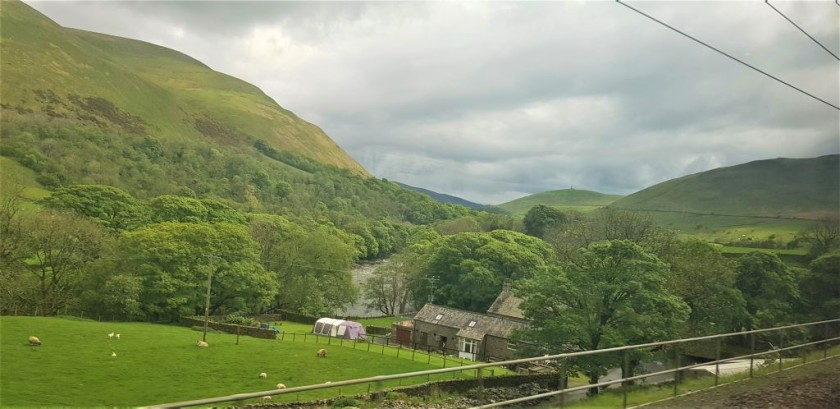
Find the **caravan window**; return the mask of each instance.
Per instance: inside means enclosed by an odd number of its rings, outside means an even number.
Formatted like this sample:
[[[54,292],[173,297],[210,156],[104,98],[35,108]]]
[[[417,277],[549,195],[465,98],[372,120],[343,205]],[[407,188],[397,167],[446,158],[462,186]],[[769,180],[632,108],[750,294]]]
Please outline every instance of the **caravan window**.
[[[345,334],[347,327],[348,326],[342,325],[338,327],[337,335],[339,336],[343,336]]]

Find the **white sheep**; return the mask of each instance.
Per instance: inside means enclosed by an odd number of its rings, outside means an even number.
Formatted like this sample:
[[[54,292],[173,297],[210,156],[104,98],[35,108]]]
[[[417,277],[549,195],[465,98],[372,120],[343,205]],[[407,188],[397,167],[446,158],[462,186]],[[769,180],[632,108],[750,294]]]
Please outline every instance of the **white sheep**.
[[[31,336],[28,338],[29,344],[29,345],[34,346],[40,346],[41,344],[41,342],[39,338],[35,336]]]
[[[197,346],[201,348],[205,348],[209,346],[209,345],[206,341],[198,340],[197,342]]]
[[[286,389],[286,385],[282,383],[279,383],[276,385],[277,389]]]
[[[111,356],[114,357],[118,356],[117,355],[116,352],[112,352]]]
[[[259,377],[262,379],[267,379],[267,373],[263,372],[259,374]]]
[[[109,339],[113,339],[115,335],[116,334],[112,332],[108,334],[107,335]]]
[[[272,398],[271,396],[263,396],[261,399],[262,402],[265,403],[269,402],[273,399]]]
[[[121,334],[117,333],[116,332],[115,337],[118,341],[120,339],[120,335]]]

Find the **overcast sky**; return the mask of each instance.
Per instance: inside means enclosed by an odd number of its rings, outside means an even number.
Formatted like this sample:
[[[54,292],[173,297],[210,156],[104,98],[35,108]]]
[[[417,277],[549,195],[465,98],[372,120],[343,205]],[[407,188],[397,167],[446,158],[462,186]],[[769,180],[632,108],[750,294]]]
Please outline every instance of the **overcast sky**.
[[[60,25],[148,41],[186,53],[213,68],[255,84],[284,107],[320,127],[373,175],[487,204],[498,204],[529,194],[572,187],[624,195],[679,176],[760,159],[813,157],[840,152],[840,111],[758,73],[688,39],[615,2],[164,2],[116,2],[26,1]],[[631,5],[703,41],[835,105],[840,105],[839,62],[762,1],[720,2],[653,2],[629,1]],[[805,2],[770,2],[835,54],[840,56],[840,7],[832,0]]]

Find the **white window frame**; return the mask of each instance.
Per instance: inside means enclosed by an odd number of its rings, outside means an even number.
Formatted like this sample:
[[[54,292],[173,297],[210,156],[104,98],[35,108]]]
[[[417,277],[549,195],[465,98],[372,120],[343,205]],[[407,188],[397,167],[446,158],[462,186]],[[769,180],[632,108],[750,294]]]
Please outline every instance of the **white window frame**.
[[[477,354],[478,350],[479,342],[481,341],[461,337],[459,340],[459,351],[468,353],[473,354]]]

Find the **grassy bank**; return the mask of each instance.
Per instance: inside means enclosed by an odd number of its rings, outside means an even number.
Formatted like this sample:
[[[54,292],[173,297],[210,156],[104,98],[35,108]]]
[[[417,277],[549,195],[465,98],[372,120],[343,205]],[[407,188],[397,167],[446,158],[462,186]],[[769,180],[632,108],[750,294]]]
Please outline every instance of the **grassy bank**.
[[[196,399],[240,393],[272,390],[278,382],[289,387],[389,374],[427,370],[441,365],[359,348],[331,346],[326,360],[315,357],[317,346],[309,342],[290,342],[242,337],[231,334],[208,333],[209,349],[197,348],[195,344],[202,334],[189,328],[142,323],[110,323],[68,318],[20,317],[0,317],[0,406],[137,406]],[[303,394],[275,397],[274,401],[325,398],[368,392],[368,384],[351,387],[336,388]],[[385,388],[424,382],[427,377],[385,383]],[[430,379],[451,379],[455,377],[473,377],[472,373],[444,374]],[[39,347],[29,347],[27,341],[30,335],[37,335],[44,343]],[[108,339],[107,333],[121,333],[121,339]],[[268,379],[259,379],[260,372],[268,373]]]

